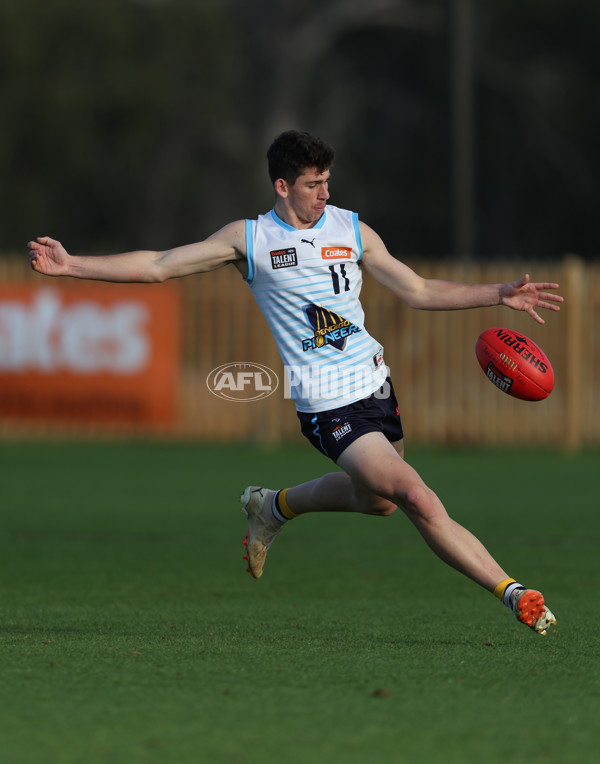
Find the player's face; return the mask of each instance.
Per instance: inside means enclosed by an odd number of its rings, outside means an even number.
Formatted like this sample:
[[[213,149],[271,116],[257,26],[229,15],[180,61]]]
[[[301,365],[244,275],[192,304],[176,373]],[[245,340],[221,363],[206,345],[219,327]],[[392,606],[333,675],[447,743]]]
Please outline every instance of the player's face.
[[[304,171],[296,180],[293,185],[287,185],[287,203],[301,225],[312,225],[319,221],[325,209],[329,197],[328,184],[330,176],[330,170],[319,173],[314,167]]]

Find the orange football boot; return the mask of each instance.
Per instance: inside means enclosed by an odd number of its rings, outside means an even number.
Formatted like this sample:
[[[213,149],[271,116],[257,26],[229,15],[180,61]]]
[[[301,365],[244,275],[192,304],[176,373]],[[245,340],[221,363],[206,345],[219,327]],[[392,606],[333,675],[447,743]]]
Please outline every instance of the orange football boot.
[[[557,621],[554,615],[545,605],[543,596],[539,591],[528,589],[522,590],[518,588],[511,597],[511,606],[517,619],[541,635],[546,635],[548,626],[556,625]]]

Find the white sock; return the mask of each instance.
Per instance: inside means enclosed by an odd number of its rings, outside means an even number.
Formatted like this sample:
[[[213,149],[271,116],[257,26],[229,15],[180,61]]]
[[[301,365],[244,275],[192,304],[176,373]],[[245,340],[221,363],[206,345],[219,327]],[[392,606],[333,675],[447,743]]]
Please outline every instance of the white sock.
[[[280,491],[278,491],[273,495],[272,508],[272,513],[275,519],[282,523],[286,523],[288,520],[280,511],[277,505],[277,497]]]
[[[518,582],[514,582],[507,586],[503,596],[503,600],[505,605],[510,608],[514,613],[514,606],[518,597],[514,596],[520,590],[524,591],[525,587]]]

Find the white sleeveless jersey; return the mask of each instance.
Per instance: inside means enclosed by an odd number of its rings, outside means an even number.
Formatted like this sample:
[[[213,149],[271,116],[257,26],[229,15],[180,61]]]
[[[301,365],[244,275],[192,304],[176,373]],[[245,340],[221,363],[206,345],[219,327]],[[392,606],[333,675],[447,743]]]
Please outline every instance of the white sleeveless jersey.
[[[273,210],[255,220],[246,220],[246,238],[248,269],[247,281],[275,339],[286,370],[286,394],[294,400],[300,412],[316,412],[347,405],[370,395],[385,383],[386,374],[382,347],[364,328],[364,313],[359,300],[362,281],[361,264],[362,246],[357,214],[328,205],[319,222],[311,229],[296,229],[283,222]]]

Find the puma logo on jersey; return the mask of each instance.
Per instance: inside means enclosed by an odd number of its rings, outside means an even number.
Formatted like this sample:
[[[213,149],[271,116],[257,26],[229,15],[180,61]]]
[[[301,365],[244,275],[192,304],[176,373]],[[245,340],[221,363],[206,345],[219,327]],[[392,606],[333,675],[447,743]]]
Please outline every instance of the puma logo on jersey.
[[[291,267],[298,265],[297,253],[295,248],[289,248],[270,252],[272,269],[279,269]]]

